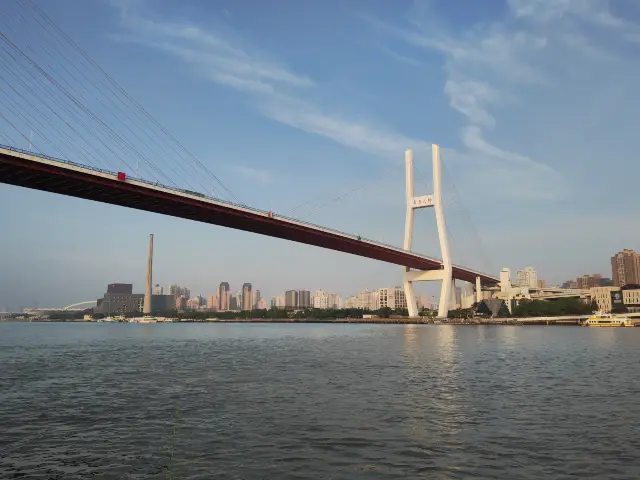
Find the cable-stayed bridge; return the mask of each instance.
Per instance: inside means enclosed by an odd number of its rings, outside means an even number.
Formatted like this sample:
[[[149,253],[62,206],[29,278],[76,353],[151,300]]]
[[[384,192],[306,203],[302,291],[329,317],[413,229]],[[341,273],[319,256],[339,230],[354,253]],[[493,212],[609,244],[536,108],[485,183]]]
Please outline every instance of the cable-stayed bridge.
[[[454,279],[475,283],[478,299],[482,286],[497,283],[497,277],[452,263],[443,208],[439,147],[433,146],[433,195],[413,196],[413,158],[410,150],[405,153],[407,179],[405,239],[402,248],[367,239],[268,211],[248,207],[207,167],[135,100],[37,6],[30,0],[25,0],[18,9],[7,15],[0,29],[0,182],[90,200],[183,218],[289,240],[404,266],[404,283],[410,315],[418,315],[412,285],[415,281],[436,280],[441,282],[440,315],[446,315],[451,295],[451,284]],[[435,211],[441,252],[441,260],[412,252],[414,210],[432,207]],[[204,177],[216,184],[223,199],[205,195]],[[18,147],[28,144],[28,150]]]

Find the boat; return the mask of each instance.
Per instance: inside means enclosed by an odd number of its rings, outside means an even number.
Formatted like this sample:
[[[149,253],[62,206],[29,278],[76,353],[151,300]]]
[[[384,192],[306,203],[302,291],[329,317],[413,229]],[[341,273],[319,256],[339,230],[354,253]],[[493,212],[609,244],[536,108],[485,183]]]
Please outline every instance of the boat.
[[[612,314],[600,312],[596,312],[583,323],[584,326],[599,327],[632,327],[636,326],[635,322],[627,317],[623,316],[617,316]]]

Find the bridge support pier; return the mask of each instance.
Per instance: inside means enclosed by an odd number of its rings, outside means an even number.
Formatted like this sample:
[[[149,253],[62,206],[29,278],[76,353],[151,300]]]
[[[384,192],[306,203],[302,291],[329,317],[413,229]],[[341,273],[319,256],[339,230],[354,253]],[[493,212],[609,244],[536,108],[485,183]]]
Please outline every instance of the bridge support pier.
[[[405,150],[406,185],[406,220],[405,224],[404,249],[411,251],[413,236],[414,215],[416,209],[433,207],[435,211],[438,234],[441,252],[443,268],[439,270],[415,271],[406,266],[403,275],[403,284],[410,317],[418,317],[419,313],[412,282],[423,281],[441,281],[440,299],[438,311],[438,317],[445,318],[448,314],[452,291],[452,267],[442,201],[441,168],[439,146],[433,143],[432,148],[433,179],[434,191],[433,195],[414,196],[414,183],[413,174],[414,168],[412,149]]]

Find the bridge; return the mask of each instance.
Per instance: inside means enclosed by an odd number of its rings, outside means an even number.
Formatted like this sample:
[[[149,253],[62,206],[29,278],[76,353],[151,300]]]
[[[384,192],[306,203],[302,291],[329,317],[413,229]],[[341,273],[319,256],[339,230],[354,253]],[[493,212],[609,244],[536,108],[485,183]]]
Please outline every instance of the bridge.
[[[447,316],[454,280],[474,283],[478,300],[482,287],[498,283],[498,277],[453,263],[449,250],[442,195],[439,146],[433,145],[433,194],[414,196],[413,173],[413,156],[410,149],[405,152],[406,184],[406,222],[403,248],[393,246],[272,212],[206,195],[195,190],[181,188],[175,183],[179,177],[208,175],[234,197],[219,179],[164,128],[38,7],[32,2],[26,2],[22,13],[7,20],[9,27],[0,34],[0,120],[0,182],[7,184],[176,217],[278,238],[373,259],[401,266],[410,317],[418,315],[413,286],[415,281],[438,281],[441,285],[439,316]],[[434,208],[442,259],[426,256],[412,251],[414,212],[422,208]],[[27,42],[16,32],[38,30],[43,42]],[[162,170],[161,163],[170,161],[173,176]],[[138,175],[138,161],[143,165],[145,179]],[[30,145],[27,151],[16,146],[26,142]],[[34,131],[38,141],[32,142]]]
[[[103,170],[43,155],[36,154],[14,147],[0,144],[0,182],[8,184],[157,213],[256,233],[352,254],[420,270],[439,270],[443,268],[442,261],[407,250],[270,212],[235,204],[194,192],[190,192],[136,178],[128,178],[120,173]],[[479,278],[482,286],[498,283],[496,277],[460,266],[454,265],[452,269],[453,278],[473,283]]]

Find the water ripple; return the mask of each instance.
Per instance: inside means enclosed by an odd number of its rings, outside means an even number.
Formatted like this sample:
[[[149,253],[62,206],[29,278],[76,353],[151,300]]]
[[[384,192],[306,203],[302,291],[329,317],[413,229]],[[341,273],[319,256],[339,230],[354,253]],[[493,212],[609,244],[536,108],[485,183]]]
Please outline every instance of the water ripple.
[[[306,479],[477,478],[542,479],[640,479],[639,364],[640,329],[599,330],[570,327],[487,327],[358,325],[179,325],[18,324],[0,323],[0,454],[0,478],[129,479],[165,478],[168,445],[175,443],[173,470],[175,479]],[[174,424],[179,426],[174,439],[171,434]]]

